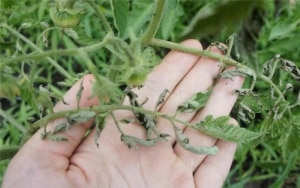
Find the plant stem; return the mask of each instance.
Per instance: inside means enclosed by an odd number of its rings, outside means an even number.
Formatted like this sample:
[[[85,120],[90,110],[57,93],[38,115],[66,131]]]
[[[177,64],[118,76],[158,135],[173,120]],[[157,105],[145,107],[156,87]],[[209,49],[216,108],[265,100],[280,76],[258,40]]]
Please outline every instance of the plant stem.
[[[79,51],[92,52],[97,50],[100,48],[104,47],[107,42],[107,40],[104,40],[96,44],[84,47],[72,49],[68,49],[62,50],[63,49],[57,50],[44,51],[38,52],[34,52],[30,54],[18,56],[13,58],[5,59],[4,59],[0,65],[0,69],[1,71],[3,67],[10,64],[11,63],[16,62],[21,60],[32,59],[38,59],[50,56],[63,55],[73,55],[78,54]]]
[[[106,32],[111,34],[114,35],[114,33],[112,28],[104,15],[99,9],[98,5],[93,1],[95,0],[86,0],[94,10],[99,18],[100,18],[100,21],[103,25],[105,30],[106,30]]]
[[[148,43],[151,45],[167,48],[175,50],[192,54],[197,55],[204,56],[224,62],[228,65],[232,65],[236,66],[240,64],[240,63],[231,58],[224,55],[220,55],[206,50],[200,50],[198,49],[185,46],[176,43],[163,40],[154,38]]]
[[[154,38],[157,31],[159,27],[163,14],[166,0],[156,0],[154,6],[154,10],[152,16],[152,18],[149,25],[148,26],[146,30],[143,34],[140,39],[143,45],[144,45],[148,44],[151,40],[152,39]]]
[[[21,39],[25,42],[31,47],[37,51],[40,52],[44,52],[40,48],[33,43],[20,33],[11,27],[4,23],[2,23],[1,25],[0,23],[0,27],[6,28],[8,30],[13,34],[17,36],[17,37]],[[58,72],[59,72],[67,78],[72,78],[72,77],[64,68],[59,65],[56,61],[49,57],[46,57],[46,60],[56,68]],[[1,67],[3,66],[2,64]]]
[[[173,116],[171,116],[155,111],[153,111],[138,107],[134,106],[122,105],[118,104],[115,104],[111,105],[105,105],[76,109],[65,111],[52,113],[37,121],[32,125],[32,129],[37,130],[37,129],[47,125],[47,123],[48,123],[56,119],[65,117],[68,115],[74,114],[79,112],[82,110],[93,111],[96,113],[101,113],[112,112],[116,110],[126,110],[133,111],[144,114],[148,114],[152,115],[156,117],[159,117],[188,126],[192,127],[194,124],[184,121],[178,119]]]

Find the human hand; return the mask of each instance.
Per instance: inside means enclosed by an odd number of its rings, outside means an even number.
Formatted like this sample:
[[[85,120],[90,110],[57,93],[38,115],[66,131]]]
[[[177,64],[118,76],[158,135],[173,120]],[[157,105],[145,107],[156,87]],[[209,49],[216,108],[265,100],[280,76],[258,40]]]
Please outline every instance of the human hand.
[[[166,119],[158,119],[158,129],[162,132],[170,135],[167,142],[160,142],[152,147],[140,146],[138,150],[130,149],[120,140],[120,133],[116,127],[113,120],[109,117],[99,139],[99,149],[94,142],[94,131],[84,137],[87,129],[92,125],[92,121],[79,125],[74,126],[69,130],[60,134],[68,138],[68,142],[59,142],[48,140],[41,140],[42,129],[30,138],[12,160],[6,171],[3,184],[4,188],[33,187],[60,187],[64,188],[71,187],[152,187],[159,188],[174,187],[178,188],[205,187],[221,187],[229,171],[236,148],[236,144],[207,136],[193,129],[177,125],[189,138],[191,144],[196,145],[211,146],[215,145],[220,149],[216,156],[197,155],[183,149],[176,141],[173,128]],[[220,63],[210,59],[180,52],[171,51],[148,77],[143,88],[134,90],[139,96],[138,100],[143,101],[148,96],[149,100],[143,107],[147,109],[154,109],[156,101],[162,91],[167,88],[170,92],[158,112],[172,115],[176,112],[177,106],[199,91],[204,91],[211,87],[220,70]],[[232,92],[242,86],[243,77],[235,77],[234,80],[222,79],[218,80],[207,104],[201,111],[194,113],[179,113],[176,117],[184,121],[197,122],[207,115],[220,116],[229,114],[237,98]],[[83,79],[83,91],[79,106],[86,107],[98,105],[97,98],[90,98],[92,91],[93,76],[87,74]],[[55,112],[68,110],[77,108],[76,94],[80,86],[80,80],[65,94],[64,99],[69,105],[59,102],[55,107]],[[146,137],[144,129],[136,122],[129,125],[124,125],[123,130],[127,134],[142,138]],[[114,115],[119,120],[129,117],[134,117],[130,111],[117,110]],[[188,46],[201,49],[201,44],[194,40],[189,40],[182,43]],[[47,128],[53,129],[62,119],[50,122]],[[222,53],[212,46],[211,50],[217,53]],[[232,119],[232,124],[237,124]]]

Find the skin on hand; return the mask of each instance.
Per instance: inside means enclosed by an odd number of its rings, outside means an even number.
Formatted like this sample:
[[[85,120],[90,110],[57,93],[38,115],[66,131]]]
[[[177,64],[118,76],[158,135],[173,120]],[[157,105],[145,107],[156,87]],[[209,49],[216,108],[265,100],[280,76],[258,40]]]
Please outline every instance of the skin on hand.
[[[65,188],[70,187],[153,187],[159,188],[172,187],[184,188],[189,187],[221,187],[229,171],[236,148],[236,144],[210,137],[183,125],[175,125],[184,131],[185,135],[189,137],[190,143],[196,145],[211,146],[215,145],[220,149],[216,156],[197,155],[183,149],[176,141],[173,129],[169,122],[164,119],[158,119],[158,129],[169,135],[168,142],[160,142],[152,147],[140,146],[138,150],[130,149],[120,141],[120,134],[112,119],[109,117],[98,141],[99,149],[94,142],[94,131],[83,139],[86,130],[92,125],[91,121],[78,125],[72,126],[71,130],[61,133],[68,138],[68,142],[59,142],[48,140],[41,140],[42,129],[37,132],[22,148],[11,161],[4,177],[3,188],[34,187],[61,187]],[[197,92],[206,90],[211,87],[219,71],[221,65],[218,61],[181,52],[171,51],[148,77],[143,88],[134,90],[138,95],[138,100],[143,101],[148,97],[148,101],[143,107],[150,110],[154,109],[156,101],[163,90],[168,88],[169,92],[164,102],[158,110],[162,113],[173,115],[179,105]],[[237,96],[233,94],[233,90],[241,88],[243,81],[243,77],[236,77],[232,80],[220,78],[214,86],[213,92],[206,106],[201,111],[194,113],[181,113],[177,115],[179,119],[193,123],[197,122],[207,115],[219,116],[228,115],[236,101]],[[79,106],[84,107],[98,105],[98,99],[90,98],[94,79],[92,75],[87,75],[82,78],[84,87]],[[76,94],[79,89],[81,81],[79,81],[65,94],[64,99],[68,106],[60,101],[55,107],[55,112],[63,111],[77,108]],[[145,138],[145,130],[136,122],[129,125],[121,125],[124,133],[141,138]],[[119,120],[129,117],[134,117],[130,111],[119,110],[114,112],[115,116]],[[194,40],[187,40],[182,44],[202,50],[201,44]],[[47,129],[53,129],[63,118],[49,123]],[[211,50],[217,53],[222,53],[213,46]],[[231,119],[232,123],[236,124],[235,120]]]

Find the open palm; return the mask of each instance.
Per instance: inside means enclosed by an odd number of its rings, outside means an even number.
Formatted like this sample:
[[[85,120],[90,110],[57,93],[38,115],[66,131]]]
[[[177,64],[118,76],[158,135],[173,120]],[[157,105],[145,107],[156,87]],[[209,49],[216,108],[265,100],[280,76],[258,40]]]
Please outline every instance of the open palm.
[[[22,148],[12,160],[7,170],[4,178],[3,187],[23,187],[64,187],[135,187],[139,188],[148,187],[162,188],[171,187],[182,188],[201,187],[221,187],[229,171],[236,148],[235,144],[210,137],[190,128],[177,124],[189,138],[191,144],[196,145],[211,146],[216,145],[220,149],[216,156],[197,155],[183,149],[176,141],[173,129],[169,122],[164,119],[158,119],[158,129],[162,132],[170,135],[167,142],[159,142],[154,147],[139,146],[138,150],[128,148],[120,139],[120,134],[112,118],[109,117],[98,141],[99,149],[94,142],[94,132],[84,136],[88,128],[92,125],[92,121],[74,126],[68,131],[61,133],[68,138],[68,142],[57,142],[49,140],[41,140],[40,135],[43,130],[39,130]],[[174,51],[171,51],[148,77],[143,88],[134,90],[138,95],[138,100],[143,101],[148,98],[148,102],[143,107],[147,109],[154,109],[156,101],[163,90],[168,88],[169,92],[165,101],[159,109],[160,112],[172,115],[176,112],[177,106],[197,92],[206,90],[212,86],[219,72],[220,63],[214,60]],[[236,100],[237,96],[233,94],[233,90],[240,88],[244,79],[236,76],[234,80],[219,79],[214,86],[213,92],[205,108],[196,113],[181,113],[176,116],[183,121],[198,122],[207,115],[220,116],[229,114]],[[90,98],[92,90],[93,75],[86,75],[83,79],[83,91],[80,103],[81,107],[99,105],[96,98]],[[65,94],[64,99],[69,105],[60,102],[55,107],[55,111],[63,111],[77,108],[76,93],[80,86],[80,80]],[[137,122],[122,125],[122,130],[127,134],[141,138],[145,138],[145,131]],[[119,110],[114,112],[117,120],[135,116],[129,111]],[[182,43],[188,46],[201,49],[201,44],[194,40],[189,40]],[[54,128],[62,119],[51,122],[48,126],[50,130]],[[211,50],[217,53],[222,53],[212,46]]]

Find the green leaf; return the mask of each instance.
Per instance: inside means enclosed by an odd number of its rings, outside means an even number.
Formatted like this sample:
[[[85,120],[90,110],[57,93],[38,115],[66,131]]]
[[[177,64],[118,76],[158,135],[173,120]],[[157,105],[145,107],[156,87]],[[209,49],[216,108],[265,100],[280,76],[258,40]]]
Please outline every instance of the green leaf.
[[[14,100],[17,95],[18,97],[21,93],[21,88],[16,78],[8,74],[1,72],[0,80],[1,80],[0,92],[0,96],[1,98],[4,97],[11,99],[9,100]]]
[[[246,107],[250,108],[253,112],[258,113],[260,113],[264,111],[270,110],[276,101],[271,97],[271,95],[270,91],[266,91],[258,94],[256,94],[252,92],[247,95],[240,103],[242,107]]]
[[[153,9],[153,2],[151,1],[145,0],[147,1],[132,1],[131,8],[133,9],[129,12],[128,23],[128,28],[136,35],[134,36],[139,36],[142,32],[144,27],[149,20],[150,20]],[[126,33],[124,37],[125,38],[129,37],[126,35],[129,33]]]
[[[278,23],[278,24],[274,26],[273,27],[270,32],[269,39],[270,40],[281,38],[283,38],[287,37],[297,28],[300,23],[300,19],[292,23],[288,23],[290,24],[279,22]]]
[[[219,32],[223,28],[227,28],[232,29],[236,27],[242,20],[246,18],[256,5],[260,3],[260,1],[224,1],[217,6],[212,6],[212,3],[207,3],[203,8],[202,7],[194,17],[186,28],[181,35],[181,37],[186,38],[192,38],[197,37],[200,35],[204,35]]]
[[[192,97],[182,104],[178,106],[177,111],[182,112],[194,112],[199,110],[205,106],[212,92],[212,87],[205,92],[199,92],[192,96]]]
[[[182,130],[178,129],[175,125],[174,128],[174,129],[177,141],[183,148],[187,150],[196,154],[205,155],[213,155],[217,154],[218,150],[219,149],[215,146],[211,147],[203,146],[194,146],[189,143],[189,140],[187,136],[183,134]]]
[[[162,38],[166,40],[166,38],[167,40],[174,29],[179,19],[179,17],[183,15],[184,13],[182,7],[179,5],[178,0],[167,0],[165,7],[164,15],[162,19],[161,26],[160,31],[161,29]]]
[[[110,0],[110,3],[112,8],[114,19],[114,23],[119,32],[119,36],[123,37],[127,26],[128,17],[129,5],[129,4],[128,0]]]
[[[211,115],[209,115],[202,121],[201,121],[193,126],[193,128],[211,136],[221,139],[234,142],[243,143],[256,139],[265,134],[263,133],[253,132],[240,127],[235,126],[227,122],[231,118],[228,116],[223,116],[215,118]]]
[[[79,27],[81,26],[77,26],[73,28],[65,28],[65,31],[64,29],[65,34],[72,38],[75,42],[81,45],[90,45],[94,43],[95,41],[89,36],[87,34],[84,29],[85,28]]]

